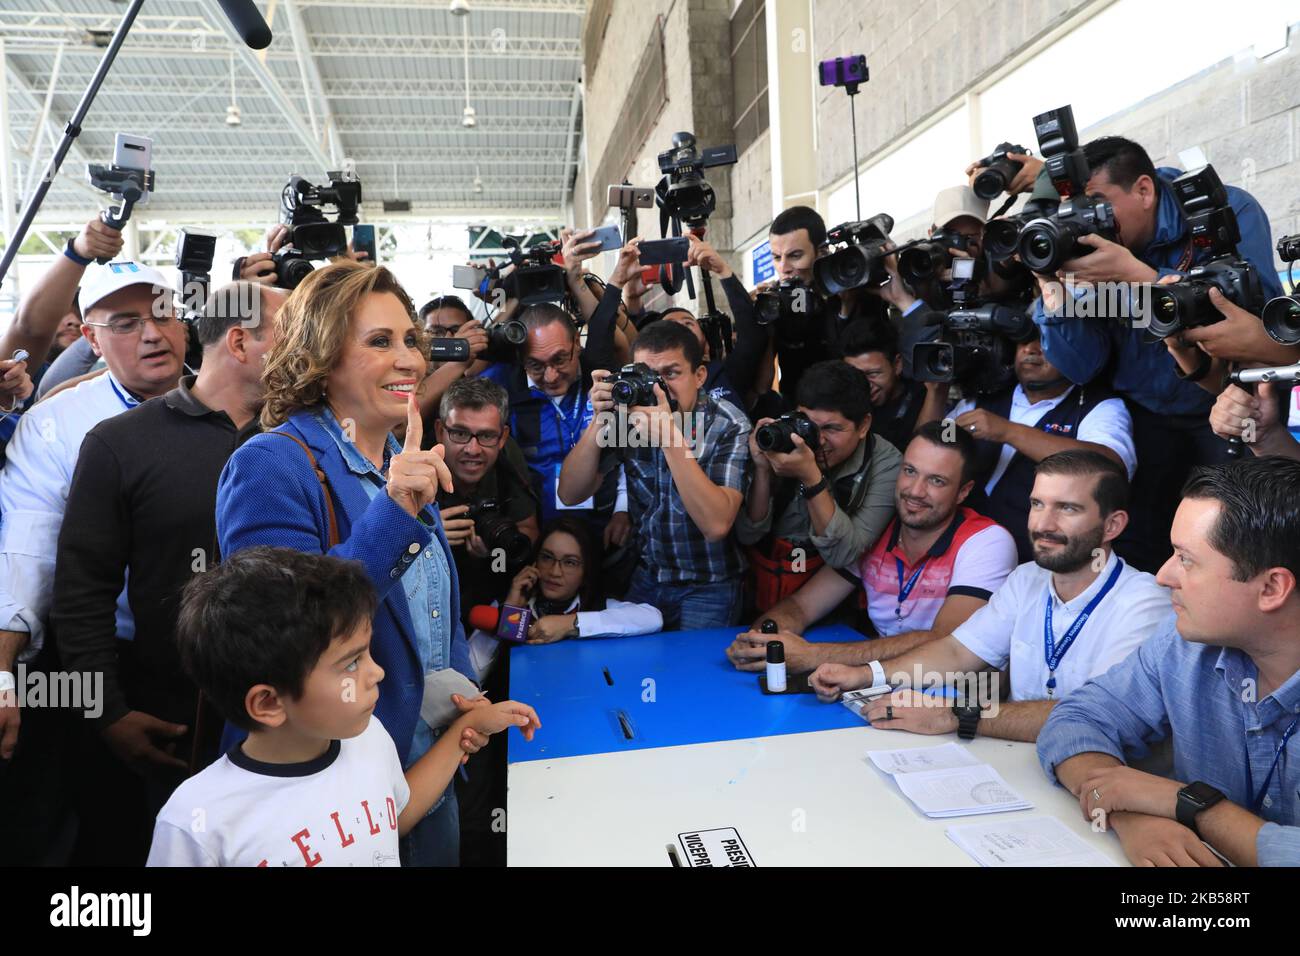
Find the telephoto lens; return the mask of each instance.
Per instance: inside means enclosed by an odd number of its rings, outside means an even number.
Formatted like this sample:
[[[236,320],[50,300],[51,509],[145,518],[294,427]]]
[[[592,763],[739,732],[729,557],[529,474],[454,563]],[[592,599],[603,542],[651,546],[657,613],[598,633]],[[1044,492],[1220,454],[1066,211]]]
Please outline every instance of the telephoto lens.
[[[1008,158],[1007,153],[1023,153],[1027,152],[1023,147],[1004,142],[996,148],[993,154],[980,160],[979,166],[984,167],[975,179],[972,188],[978,198],[985,200],[992,200],[1007,191],[1008,186],[1023,166],[1023,162]]]
[[[793,436],[798,434],[807,446],[815,448],[820,444],[819,430],[817,425],[803,413],[792,413],[761,426],[755,431],[755,442],[760,450],[771,453],[788,453],[795,450]]]

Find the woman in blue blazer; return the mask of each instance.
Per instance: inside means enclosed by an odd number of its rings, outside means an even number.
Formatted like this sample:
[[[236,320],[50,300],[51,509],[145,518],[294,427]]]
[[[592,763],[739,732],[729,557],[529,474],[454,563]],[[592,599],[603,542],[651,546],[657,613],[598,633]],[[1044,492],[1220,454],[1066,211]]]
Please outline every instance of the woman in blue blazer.
[[[219,482],[216,514],[219,545],[224,556],[255,545],[274,545],[361,561],[380,596],[373,622],[371,654],[385,672],[375,713],[392,737],[405,767],[430,748],[442,728],[432,728],[420,717],[426,674],[453,669],[471,680],[474,674],[461,620],[456,569],[434,499],[440,486],[450,490],[451,478],[438,449],[420,451],[420,421],[414,396],[427,371],[423,337],[415,325],[412,302],[388,270],[345,261],[313,271],[286,301],[276,319],[276,340],[267,355],[263,381],[268,395],[260,417],[264,432],[248,440],[229,460]],[[459,815],[453,786],[402,844],[405,865],[458,865]],[[399,446],[391,431],[409,417],[406,447]]]

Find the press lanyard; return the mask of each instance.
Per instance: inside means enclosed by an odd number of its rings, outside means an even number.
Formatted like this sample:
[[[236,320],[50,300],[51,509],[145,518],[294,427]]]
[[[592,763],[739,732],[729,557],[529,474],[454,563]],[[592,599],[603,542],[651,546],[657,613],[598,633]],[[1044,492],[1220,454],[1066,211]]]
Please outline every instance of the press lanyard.
[[[1116,583],[1123,568],[1123,561],[1117,558],[1115,567],[1101,589],[1088,604],[1066,631],[1059,644],[1055,642],[1052,621],[1053,614],[1052,609],[1053,601],[1050,583],[1047,595],[1044,630],[1044,653],[1049,675],[1046,686],[1048,699],[1053,698],[1056,686],[1055,671],[1088,620],[1090,616]]]
[[[896,556],[895,558],[899,584],[896,612],[896,618],[901,620],[903,605],[923,573],[928,562],[928,557],[922,562],[908,580],[904,584],[904,565],[902,560]]]
[[[117,383],[111,375],[108,380],[112,389],[125,408],[130,409],[137,406],[141,403],[128,393],[124,394],[123,390],[119,388]]]
[[[1296,716],[1283,734],[1276,751],[1268,773],[1260,789],[1255,795],[1253,803],[1253,812],[1258,814],[1263,805],[1263,801],[1272,777],[1277,768],[1281,756],[1300,719],[1300,715]],[[1254,792],[1252,775],[1248,756],[1246,765],[1247,783],[1247,792]]]
[[[556,418],[563,454],[567,455],[577,443],[582,427],[582,408],[583,394],[580,386],[576,393],[571,414],[566,414],[553,402],[547,399]],[[570,415],[577,420],[570,424]]]

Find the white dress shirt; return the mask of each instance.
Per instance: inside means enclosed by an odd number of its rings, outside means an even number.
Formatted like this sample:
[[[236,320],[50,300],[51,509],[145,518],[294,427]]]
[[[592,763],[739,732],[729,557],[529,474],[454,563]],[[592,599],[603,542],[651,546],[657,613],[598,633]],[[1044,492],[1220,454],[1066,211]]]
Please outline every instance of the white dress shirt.
[[[42,646],[51,601],[58,539],[71,483],[84,436],[96,424],[140,404],[108,371],[39,403],[23,414],[8,446],[6,464],[0,471],[0,630],[30,633],[29,644],[19,655],[20,661],[32,658]],[[118,600],[117,631],[119,638],[133,638],[134,628],[124,589]]]
[[[1046,700],[1049,671],[1045,654],[1045,630],[1046,602],[1052,600],[1053,641],[1058,646],[1069,628],[1105,584],[1119,559],[1112,551],[1100,574],[1083,593],[1064,603],[1056,593],[1050,572],[1031,561],[1019,566],[984,606],[952,632],[957,641],[994,668],[1003,669],[1010,663],[1012,700]],[[1057,667],[1054,697],[1058,700],[1120,661],[1153,634],[1159,633],[1173,613],[1168,590],[1157,584],[1154,577],[1125,563],[1114,587],[1098,605]]]
[[[1077,434],[1062,436],[1107,447],[1115,452],[1121,459],[1131,480],[1136,469],[1136,455],[1131,417],[1122,399],[1112,398],[1099,403],[1080,421]],[[1008,418],[1012,423],[1034,427],[1051,411],[1069,398],[1077,401],[1076,386],[1072,385],[1066,392],[1055,398],[1033,402],[1020,384],[1014,390]],[[998,463],[985,487],[985,493],[990,496],[1017,452],[1011,444],[1003,444]],[[947,416],[954,419],[976,407],[974,399],[962,400]]]

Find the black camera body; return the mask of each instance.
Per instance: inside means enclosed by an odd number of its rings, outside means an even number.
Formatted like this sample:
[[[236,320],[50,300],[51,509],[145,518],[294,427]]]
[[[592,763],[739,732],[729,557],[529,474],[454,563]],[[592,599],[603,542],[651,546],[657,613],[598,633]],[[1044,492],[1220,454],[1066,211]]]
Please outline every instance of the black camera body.
[[[688,131],[674,133],[671,148],[658,154],[658,165],[663,177],[656,187],[656,201],[666,215],[689,226],[699,226],[706,222],[716,208],[716,194],[705,178],[703,169],[735,164],[738,158],[735,145],[729,145],[698,149],[695,136]]]
[[[654,385],[658,385],[669,399],[670,405],[675,405],[664,380],[647,365],[643,363],[632,363],[622,367],[612,381],[612,397],[617,405],[625,407],[652,407],[658,405],[658,399],[654,392]]]
[[[328,172],[329,186],[316,186],[298,175],[292,175],[281,195],[281,222],[289,228],[286,247],[272,256],[275,266],[276,286],[292,291],[313,270],[312,261],[330,259],[347,254],[348,242],[344,227],[358,224],[358,211],[361,200],[361,183],[350,170]],[[322,210],[322,206],[334,206],[337,214],[334,221],[330,221]]]
[[[935,233],[928,240],[914,244],[900,251],[897,258],[899,275],[904,281],[913,286],[929,280],[949,265],[953,257],[948,249],[969,251],[970,243],[966,236],[954,231],[943,230]]]
[[[1237,250],[1240,234],[1235,214],[1229,205],[1226,189],[1211,165],[1180,175],[1172,184],[1187,220],[1193,248],[1210,251],[1211,259],[1192,268],[1183,279],[1174,284],[1150,287],[1150,334],[1162,339],[1187,329],[1214,324],[1224,318],[1209,299],[1209,291],[1215,287],[1230,301],[1253,313],[1259,313],[1264,306],[1264,294],[1259,274],[1255,267],[1238,256]]]
[[[760,450],[769,453],[788,453],[795,450],[793,436],[797,435],[811,448],[815,450],[820,446],[820,429],[804,412],[795,412],[784,415],[773,421],[758,427],[755,431],[755,443]]]
[[[912,352],[913,373],[916,380],[958,384],[965,390],[980,395],[995,394],[1014,382],[1014,358],[1017,345],[1031,340],[1039,333],[1025,309],[994,303],[977,304],[975,298],[978,285],[974,268],[964,262],[951,287],[955,308],[938,316],[942,331],[939,341],[916,344]]]
[[[517,320],[509,320],[505,322],[495,322],[485,328],[488,344],[478,359],[491,363],[511,363],[519,360],[520,352],[527,340],[527,330],[523,323]]]
[[[778,341],[790,347],[802,347],[805,336],[804,331],[810,318],[817,316],[825,301],[815,290],[796,277],[779,280],[775,286],[758,294],[754,303],[754,314],[756,323],[763,326],[775,325]]]
[[[1066,106],[1034,117],[1035,130],[1046,169],[1061,200],[1056,212],[1028,221],[1018,235],[1017,250],[1022,262],[1033,272],[1044,275],[1055,274],[1066,261],[1089,254],[1094,249],[1077,241],[1082,236],[1091,233],[1113,241],[1117,234],[1113,208],[1109,202],[1086,195],[1089,167],[1084,151],[1079,145],[1071,106]]]
[[[888,214],[880,213],[868,220],[843,223],[828,231],[827,242],[843,247],[833,253],[816,260],[814,267],[815,280],[823,295],[829,296],[860,287],[879,288],[891,279],[883,261],[888,255],[889,232],[893,229],[894,221]]]
[[[501,513],[499,504],[495,498],[486,498],[472,504],[465,516],[474,521],[476,534],[482,539],[490,554],[495,554],[499,549],[506,559],[506,573],[513,574],[530,562],[532,553],[532,542],[509,517]]]
[[[1022,146],[1002,141],[990,155],[978,161],[978,166],[982,168],[974,180],[972,188],[978,198],[990,201],[1005,192],[1017,173],[1023,168],[1023,161],[1009,159],[1007,153],[1025,154],[1029,152]]]
[[[1020,234],[1024,227],[1032,221],[1050,216],[1056,209],[1059,203],[1043,199],[1035,199],[1027,202],[1020,212],[1002,217],[991,219],[985,224],[982,235],[981,247],[992,263],[1005,262],[1011,259],[1017,254]]]

